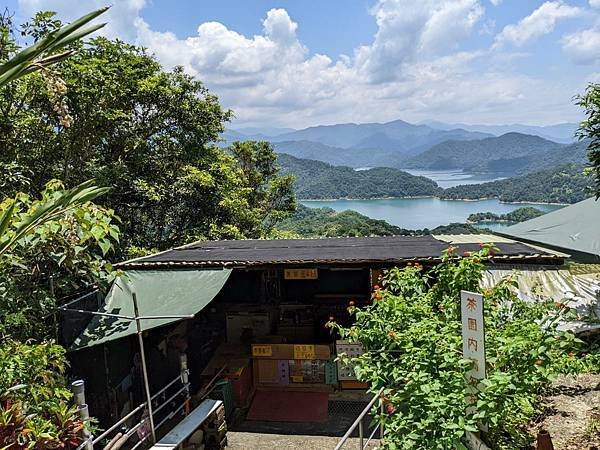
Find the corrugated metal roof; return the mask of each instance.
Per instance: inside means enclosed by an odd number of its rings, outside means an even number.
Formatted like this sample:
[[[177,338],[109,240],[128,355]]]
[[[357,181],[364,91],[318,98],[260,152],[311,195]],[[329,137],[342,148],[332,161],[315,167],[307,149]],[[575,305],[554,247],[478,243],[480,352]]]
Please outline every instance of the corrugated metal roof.
[[[529,301],[552,300],[556,302],[564,303],[576,310],[579,317],[600,317],[600,272],[589,271],[591,268],[579,267],[578,273],[573,273],[570,266],[558,267],[549,267],[525,265],[510,265],[502,268],[496,267],[490,267],[484,272],[481,284],[484,288],[491,287],[498,283],[502,278],[512,274],[517,277],[518,287],[515,292],[522,300]],[[561,324],[560,328],[578,333],[591,332],[597,330],[599,326],[583,320],[571,320]]]

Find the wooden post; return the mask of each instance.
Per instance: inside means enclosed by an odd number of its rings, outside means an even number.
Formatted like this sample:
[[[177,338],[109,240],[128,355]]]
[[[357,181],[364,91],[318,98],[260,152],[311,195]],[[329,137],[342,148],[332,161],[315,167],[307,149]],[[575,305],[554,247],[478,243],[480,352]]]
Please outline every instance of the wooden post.
[[[537,450],[554,450],[554,449],[551,437],[548,431],[546,430],[539,430],[537,438]]]

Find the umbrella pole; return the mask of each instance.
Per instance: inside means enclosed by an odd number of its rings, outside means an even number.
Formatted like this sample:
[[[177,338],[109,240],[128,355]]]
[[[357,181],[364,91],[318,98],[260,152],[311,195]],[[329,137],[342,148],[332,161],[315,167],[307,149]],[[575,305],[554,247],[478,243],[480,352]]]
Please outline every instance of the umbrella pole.
[[[134,307],[134,313],[137,331],[140,350],[143,376],[146,398],[147,408],[152,438],[152,444],[156,443],[156,437],[153,417],[152,404],[152,399],[149,385],[148,376],[142,332],[141,321],[139,314],[136,292],[135,291],[132,295]]]

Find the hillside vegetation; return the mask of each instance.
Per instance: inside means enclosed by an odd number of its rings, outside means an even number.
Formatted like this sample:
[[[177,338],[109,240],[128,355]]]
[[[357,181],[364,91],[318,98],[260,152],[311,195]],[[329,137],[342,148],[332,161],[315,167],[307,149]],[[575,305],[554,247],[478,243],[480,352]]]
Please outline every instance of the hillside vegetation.
[[[435,182],[425,177],[412,175],[408,173],[397,169],[381,167],[367,170],[356,171],[350,167],[334,166],[318,161],[301,159],[285,154],[279,154],[278,161],[284,174],[293,174],[296,178],[294,188],[298,198],[309,199],[358,198],[406,197],[439,195],[442,191]]]
[[[532,202],[559,203],[575,203],[583,200],[591,196],[591,188],[592,180],[583,173],[583,166],[570,164],[553,169],[548,169],[524,175],[491,182],[473,185],[463,185],[445,189],[440,198],[451,199],[472,199],[497,198],[502,201],[511,202],[525,201]]]
[[[498,214],[491,212],[487,212],[475,213],[468,216],[467,221],[469,223],[492,222],[502,221],[513,222],[521,222],[538,217],[544,214],[544,212],[534,207],[522,207],[505,214]]]
[[[404,167],[435,170],[461,169],[466,171],[481,172],[515,172],[525,165],[531,162],[530,157],[535,154],[537,159],[543,154],[563,147],[563,145],[539,137],[517,133],[508,133],[499,137],[493,137],[471,141],[447,141],[434,146],[422,153],[405,161]]]

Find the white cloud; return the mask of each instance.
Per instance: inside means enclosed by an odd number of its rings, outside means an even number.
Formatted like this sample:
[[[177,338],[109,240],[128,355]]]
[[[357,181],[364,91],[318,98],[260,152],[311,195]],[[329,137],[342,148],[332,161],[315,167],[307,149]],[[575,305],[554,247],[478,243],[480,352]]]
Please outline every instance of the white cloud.
[[[600,30],[589,29],[568,34],[562,37],[561,41],[563,49],[574,62],[581,64],[592,64],[600,61]]]
[[[503,0],[490,0],[490,2],[493,6],[497,6],[501,4]]]
[[[356,48],[351,56],[333,57],[313,53],[300,41],[297,33],[299,26],[284,9],[270,9],[263,19],[261,32],[253,36],[245,36],[219,22],[200,23],[194,35],[181,38],[170,32],[157,32],[140,16],[145,0],[120,0],[110,11],[111,28],[104,32],[148,47],[167,68],[182,65],[218,95],[223,105],[234,110],[238,125],[278,125],[299,127],[325,123],[380,121],[402,118],[406,120],[438,120],[489,123],[520,121],[541,123],[568,120],[574,115],[571,99],[580,87],[519,75],[507,61],[516,58],[515,54],[477,50],[464,51],[460,48],[484,17],[484,8],[478,0],[379,0],[371,11],[378,28],[370,44]],[[68,0],[20,0],[23,8],[57,10],[66,21],[100,5],[100,0],[81,0],[75,11]],[[566,6],[559,2],[549,2],[559,9],[554,15],[563,17]]]
[[[568,5],[560,0],[555,1],[547,1],[540,6],[528,16],[522,19],[516,24],[512,24],[505,26],[495,39],[494,47],[498,48],[506,44],[512,44],[516,46],[521,46],[528,42],[540,37],[553,31],[557,22],[562,19],[573,18],[582,15],[583,11],[581,8]]]
[[[477,0],[423,0],[416,2],[409,0],[379,0],[371,11],[379,28],[372,44],[358,48],[355,52],[356,63],[366,77],[374,82],[389,81],[399,76],[403,64],[412,62],[417,56],[435,56],[455,48],[471,31],[474,25],[483,16],[483,9]]]
[[[600,8],[600,0],[589,0],[589,3],[590,7],[595,8]]]

